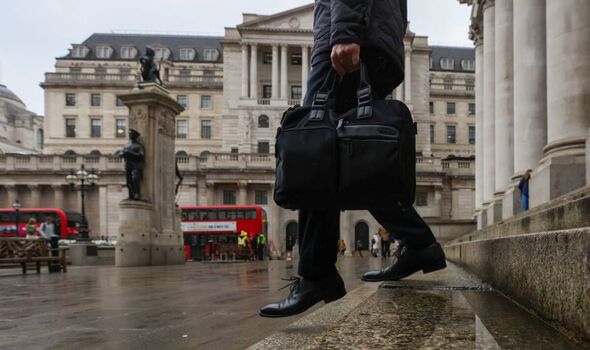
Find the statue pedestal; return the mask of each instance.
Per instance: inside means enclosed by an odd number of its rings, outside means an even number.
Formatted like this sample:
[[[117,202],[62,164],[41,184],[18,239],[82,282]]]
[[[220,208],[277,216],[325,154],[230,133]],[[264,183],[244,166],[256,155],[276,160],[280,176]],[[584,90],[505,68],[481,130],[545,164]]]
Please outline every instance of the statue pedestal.
[[[118,96],[129,109],[129,128],[140,132],[139,142],[145,147],[145,165],[143,171],[143,178],[140,185],[140,200],[124,200],[119,204],[120,212],[120,223],[115,258],[115,266],[138,266],[184,264],[183,234],[179,229],[180,225],[175,204],[175,118],[183,109],[162,86],[152,83],[140,85],[129,93]]]

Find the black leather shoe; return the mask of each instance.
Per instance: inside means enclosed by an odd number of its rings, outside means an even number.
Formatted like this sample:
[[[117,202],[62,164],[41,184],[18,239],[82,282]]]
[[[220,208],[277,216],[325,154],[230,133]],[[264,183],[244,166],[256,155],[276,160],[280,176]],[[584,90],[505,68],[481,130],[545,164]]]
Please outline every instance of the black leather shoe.
[[[445,268],[446,266],[445,254],[439,243],[435,243],[427,247],[420,249],[411,249],[405,246],[401,247],[395,255],[395,259],[391,265],[379,271],[371,271],[366,273],[362,276],[362,280],[369,282],[392,281],[400,280],[413,274],[421,270],[425,273],[433,272]]]
[[[283,317],[292,316],[304,312],[317,303],[323,300],[326,304],[339,299],[343,297],[346,293],[343,280],[338,274],[336,274],[319,281],[312,281],[298,277],[293,277],[289,279],[292,283],[282,288],[290,287],[290,293],[288,297],[282,301],[264,306],[260,310],[259,314],[263,317]]]

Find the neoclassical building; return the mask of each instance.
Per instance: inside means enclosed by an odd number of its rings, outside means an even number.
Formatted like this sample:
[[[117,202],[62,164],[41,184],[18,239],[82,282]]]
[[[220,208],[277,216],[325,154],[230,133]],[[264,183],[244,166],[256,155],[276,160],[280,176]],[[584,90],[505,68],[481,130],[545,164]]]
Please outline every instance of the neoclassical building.
[[[273,15],[244,14],[242,24],[226,29],[224,37],[135,34],[94,34],[80,44],[74,44],[67,55],[56,59],[55,72],[47,73],[41,85],[45,92],[45,148],[40,156],[7,155],[0,159],[0,205],[7,206],[16,196],[28,206],[59,206],[75,210],[79,205],[78,194],[69,191],[63,180],[68,170],[82,165],[99,170],[101,176],[97,189],[89,194],[87,205],[92,235],[116,236],[118,224],[117,204],[125,195],[122,165],[116,153],[126,142],[127,110],[115,96],[132,88],[137,76],[137,61],[147,46],[155,49],[166,89],[187,109],[177,118],[176,130],[178,163],[185,177],[178,199],[179,205],[242,204],[262,205],[268,215],[269,237],[277,255],[284,253],[287,234],[295,233],[297,225],[296,212],[279,208],[273,203],[275,133],[284,109],[300,102],[306,91],[306,81],[311,65],[313,3]],[[408,32],[404,40],[406,48],[406,76],[404,84],[393,91],[390,97],[406,101],[418,125],[417,148],[417,192],[416,207],[443,240],[472,230],[474,197],[475,58],[473,49],[429,46],[427,37]],[[365,211],[347,211],[342,216],[342,237],[351,248],[356,238],[367,239],[378,224]]]
[[[44,141],[43,118],[26,109],[26,106],[18,96],[4,85],[0,84],[0,155],[8,153],[38,153],[42,151]]]
[[[521,176],[528,168],[533,170],[530,186],[530,206],[535,207],[590,184],[588,164],[589,155],[586,144],[590,126],[590,25],[590,2],[582,0],[459,0],[472,6],[470,33],[475,43],[476,58],[476,127],[478,131],[476,147],[476,185],[475,204],[478,227],[481,228],[511,217],[522,210],[518,184]]]

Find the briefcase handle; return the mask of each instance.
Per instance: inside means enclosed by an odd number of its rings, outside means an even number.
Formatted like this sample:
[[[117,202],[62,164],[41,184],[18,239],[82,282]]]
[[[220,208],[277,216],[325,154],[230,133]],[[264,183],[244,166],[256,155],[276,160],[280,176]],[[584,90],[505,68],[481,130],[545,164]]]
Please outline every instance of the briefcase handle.
[[[309,116],[309,121],[320,121],[324,119],[326,105],[336,86],[338,75],[332,66],[326,78],[318,91],[315,95],[312,104],[312,109]],[[357,92],[357,119],[367,119],[372,117],[372,108],[371,106],[372,96],[371,86],[369,82],[367,66],[361,60],[360,65],[360,77]]]

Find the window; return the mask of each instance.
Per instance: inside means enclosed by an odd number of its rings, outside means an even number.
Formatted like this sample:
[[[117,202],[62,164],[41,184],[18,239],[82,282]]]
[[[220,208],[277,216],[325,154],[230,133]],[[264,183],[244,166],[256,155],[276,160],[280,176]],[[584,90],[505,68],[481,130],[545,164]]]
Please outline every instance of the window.
[[[125,105],[121,99],[117,97],[116,98],[116,107],[125,107]]]
[[[453,79],[447,78],[445,78],[443,82],[444,91],[445,90],[452,90],[453,88],[453,83],[454,83]]]
[[[121,58],[126,59],[131,59],[135,58],[136,54],[136,51],[134,47],[122,47],[120,52]]]
[[[267,191],[255,191],[255,204],[260,205],[267,205],[268,203],[268,195]]]
[[[191,61],[193,60],[195,55],[195,51],[193,49],[189,48],[181,48],[180,51],[179,59],[183,61]]]
[[[263,85],[262,98],[267,99],[271,98],[272,96],[272,85],[268,85],[267,84]]]
[[[99,46],[98,45],[96,54],[98,58],[105,59],[110,57],[111,50],[110,47],[106,46]]]
[[[466,79],[465,82],[466,90],[469,91],[474,91],[475,87],[475,81],[472,79]]]
[[[118,138],[123,138],[126,136],[127,128],[127,120],[125,119],[116,119],[116,135],[114,135]]]
[[[170,51],[166,48],[156,48],[154,49],[155,53],[155,60],[164,60],[168,59]]]
[[[212,125],[211,120],[202,120],[201,123],[201,138],[204,139],[211,139],[212,133]]]
[[[76,136],[76,119],[74,118],[66,118],[65,121],[66,133],[66,137],[71,138],[77,137]]]
[[[468,136],[469,140],[469,144],[475,144],[476,130],[474,126],[469,126],[469,130],[468,131],[469,135]]]
[[[39,149],[43,149],[44,141],[44,131],[43,129],[39,129],[37,130],[36,139],[36,148]]]
[[[71,67],[70,69],[69,67],[70,74],[71,72],[72,79],[76,80],[80,80],[81,78],[81,68],[79,67]]]
[[[203,81],[206,82],[214,82],[215,80],[215,75],[214,71],[210,70],[204,70],[203,73]]]
[[[79,45],[81,46],[75,46],[73,49],[72,53],[73,57],[80,58],[82,58],[86,56],[88,51],[87,52],[87,47]]]
[[[476,104],[474,103],[469,103],[469,113],[470,115],[474,115],[476,112]]]
[[[269,128],[269,117],[266,115],[260,115],[258,118],[258,128]]]
[[[76,95],[72,93],[66,93],[65,96],[65,105],[68,106],[76,106]]]
[[[461,65],[463,70],[468,71],[474,71],[475,69],[475,61],[470,59],[466,59],[468,60],[461,60]]]
[[[454,60],[451,58],[442,58],[440,61],[440,63],[441,69],[446,70],[453,70],[454,68]]]
[[[291,56],[291,65],[301,65],[302,63],[302,54],[300,53],[293,53]]]
[[[447,143],[451,144],[455,144],[456,142],[456,126],[452,125],[447,125]]]
[[[178,95],[177,98],[177,103],[181,105],[182,107],[186,108],[187,106],[187,96],[185,95]]]
[[[263,55],[263,64],[272,64],[272,52],[264,52]]]
[[[417,191],[416,194],[416,200],[415,202],[418,207],[424,206],[428,206],[428,193],[424,191]]]
[[[97,107],[101,106],[101,95],[99,94],[91,94],[91,106],[93,107]]]
[[[95,71],[96,79],[101,80],[107,79],[106,78],[107,71],[106,68],[100,67],[99,67],[95,69]]]
[[[177,120],[176,129],[176,137],[179,139],[185,139],[187,138],[188,130],[188,121],[186,120]]]
[[[434,114],[434,102],[430,101],[432,102],[429,102],[429,110],[430,114]]]
[[[302,97],[302,87],[299,85],[295,85],[291,86],[291,99],[296,100],[300,100]]]
[[[190,81],[190,77],[191,73],[190,70],[184,69],[179,71],[180,76],[179,74],[179,80],[182,81]]]
[[[204,109],[211,109],[212,107],[212,100],[210,95],[205,95],[201,96],[201,108]]]
[[[239,150],[238,148],[234,147],[232,147],[230,152],[233,154],[238,154]]]
[[[268,154],[270,153],[270,149],[269,142],[267,141],[259,141],[258,144],[258,153],[261,154]]]
[[[431,143],[436,143],[434,142],[435,136],[435,125],[431,124],[430,127],[430,137]]]
[[[102,120],[98,118],[92,118],[91,121],[91,135],[89,135],[93,138],[97,138],[101,137],[101,132]]]
[[[452,115],[454,115],[456,111],[456,106],[455,102],[447,102],[447,114]]]
[[[224,190],[223,193],[223,204],[226,205],[235,205],[236,203],[236,191],[232,190]]]
[[[207,61],[215,61],[217,60],[219,56],[219,51],[216,49],[210,48],[204,50],[204,60]]]

